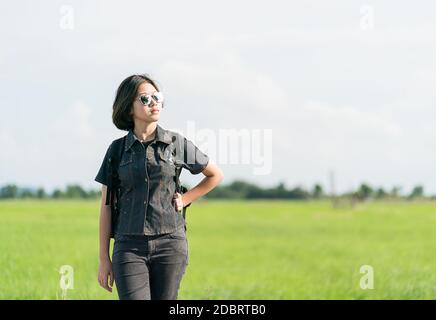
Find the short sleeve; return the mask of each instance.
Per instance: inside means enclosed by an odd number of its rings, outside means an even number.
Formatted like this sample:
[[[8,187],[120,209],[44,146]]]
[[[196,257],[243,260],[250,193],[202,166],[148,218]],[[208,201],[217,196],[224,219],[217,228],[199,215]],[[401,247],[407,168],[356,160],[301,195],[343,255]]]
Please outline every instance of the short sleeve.
[[[107,176],[107,164],[109,156],[109,152],[112,145],[112,143],[107,150],[98,172],[97,175],[94,180],[102,184],[107,185],[108,185]]]
[[[190,171],[194,175],[201,173],[207,165],[209,161],[209,156],[204,153],[196,146],[189,140],[183,137],[184,144],[184,148],[183,167]]]

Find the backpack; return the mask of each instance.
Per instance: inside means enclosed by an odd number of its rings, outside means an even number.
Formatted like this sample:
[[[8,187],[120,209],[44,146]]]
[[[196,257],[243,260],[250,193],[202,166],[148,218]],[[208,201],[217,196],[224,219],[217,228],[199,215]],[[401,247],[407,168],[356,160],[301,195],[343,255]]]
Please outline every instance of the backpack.
[[[118,201],[120,192],[120,181],[118,175],[118,169],[125,145],[126,135],[124,137],[114,140],[109,150],[107,165],[107,181],[108,181],[106,197],[106,205],[110,205],[111,211],[111,228],[110,237],[114,239],[116,225],[118,221],[119,211]],[[176,164],[176,171],[174,179],[176,186],[176,191],[182,194],[189,190],[185,187],[180,184],[180,175],[182,170],[182,166]],[[186,209],[192,204],[189,204],[182,209],[183,218],[186,222]],[[186,152],[184,156],[185,164],[186,162]]]

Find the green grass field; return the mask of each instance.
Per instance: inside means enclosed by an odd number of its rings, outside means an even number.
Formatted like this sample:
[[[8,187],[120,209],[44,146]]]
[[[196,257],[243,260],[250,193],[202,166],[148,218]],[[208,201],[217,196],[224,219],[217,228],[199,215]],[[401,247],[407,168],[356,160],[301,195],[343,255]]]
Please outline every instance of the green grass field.
[[[353,208],[332,209],[330,202],[242,201],[199,201],[190,206],[187,214],[188,226],[189,264],[179,292],[179,299],[436,299],[436,202],[363,203]],[[74,269],[74,289],[68,291],[68,299],[118,299],[116,292],[110,294],[97,284],[99,201],[0,201],[0,299],[60,299],[59,268],[63,265],[71,265]],[[371,265],[374,270],[374,289],[362,290],[359,285],[362,275],[359,268],[363,265]]]

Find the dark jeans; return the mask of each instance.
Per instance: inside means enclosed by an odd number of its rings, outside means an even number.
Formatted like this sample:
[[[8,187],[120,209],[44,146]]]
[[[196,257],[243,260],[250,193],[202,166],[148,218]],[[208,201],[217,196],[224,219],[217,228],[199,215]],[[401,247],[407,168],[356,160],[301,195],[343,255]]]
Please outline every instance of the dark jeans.
[[[120,300],[176,300],[181,280],[185,272],[188,262],[188,244],[186,236],[186,228],[183,226],[172,233],[152,236],[143,235],[135,236],[123,236],[116,235],[112,257],[112,264],[115,282]]]

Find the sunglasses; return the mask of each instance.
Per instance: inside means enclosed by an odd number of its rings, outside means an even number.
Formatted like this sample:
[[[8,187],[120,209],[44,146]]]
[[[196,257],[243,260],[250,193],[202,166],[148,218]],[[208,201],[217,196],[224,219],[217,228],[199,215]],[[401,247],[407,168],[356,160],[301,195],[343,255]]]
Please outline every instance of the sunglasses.
[[[148,95],[143,95],[139,96],[139,99],[144,106],[149,106],[152,100],[152,99],[157,103],[162,103],[164,99],[164,97],[162,93],[160,92],[155,92],[155,93]]]

